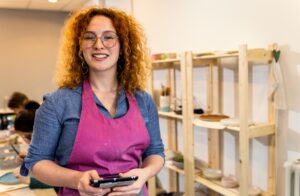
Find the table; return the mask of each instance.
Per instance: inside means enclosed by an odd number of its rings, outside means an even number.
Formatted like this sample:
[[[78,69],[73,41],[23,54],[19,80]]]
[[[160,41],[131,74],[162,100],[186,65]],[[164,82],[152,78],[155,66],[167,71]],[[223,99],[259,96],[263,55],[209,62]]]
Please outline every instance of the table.
[[[53,188],[47,189],[31,189],[27,187],[23,187],[25,188],[22,188],[5,192],[1,193],[0,192],[0,196],[58,196]],[[0,170],[0,175],[6,172],[12,171],[13,169],[9,170]],[[9,143],[2,142],[4,143],[0,143],[0,147],[2,147],[8,144]]]
[[[49,189],[35,189],[24,188],[16,190],[15,190],[3,193],[0,193],[0,196],[57,196],[57,195],[53,188]]]

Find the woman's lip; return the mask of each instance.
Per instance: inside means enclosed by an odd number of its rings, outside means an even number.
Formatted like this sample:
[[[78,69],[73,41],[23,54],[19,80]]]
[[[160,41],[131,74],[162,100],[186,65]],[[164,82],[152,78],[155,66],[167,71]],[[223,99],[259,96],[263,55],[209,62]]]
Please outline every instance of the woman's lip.
[[[96,60],[97,61],[102,61],[108,58],[110,56],[106,54],[92,54],[92,58]]]
[[[94,57],[99,58],[105,58],[109,56],[108,54],[99,53],[95,53],[91,55]]]

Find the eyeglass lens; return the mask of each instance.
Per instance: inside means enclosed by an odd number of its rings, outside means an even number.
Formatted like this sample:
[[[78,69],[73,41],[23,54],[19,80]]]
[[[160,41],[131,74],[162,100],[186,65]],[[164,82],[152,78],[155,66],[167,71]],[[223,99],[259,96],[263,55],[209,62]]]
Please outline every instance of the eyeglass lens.
[[[104,47],[105,46],[107,48],[112,48],[117,42],[118,37],[115,32],[109,31],[104,31],[100,37],[99,37]],[[95,44],[98,38],[96,34],[92,32],[86,32],[83,36],[83,40],[86,44],[87,46],[91,46]]]

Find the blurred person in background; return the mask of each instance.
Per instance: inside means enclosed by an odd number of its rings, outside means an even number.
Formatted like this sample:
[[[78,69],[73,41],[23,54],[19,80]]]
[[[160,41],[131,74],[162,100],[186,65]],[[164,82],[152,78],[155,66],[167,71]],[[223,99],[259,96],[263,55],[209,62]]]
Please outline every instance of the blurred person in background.
[[[18,92],[14,92],[10,97],[8,101],[8,105],[7,106],[17,114],[18,113],[22,111],[23,109],[24,111],[24,107],[26,103],[29,99],[28,99],[27,95],[23,94],[25,93]]]

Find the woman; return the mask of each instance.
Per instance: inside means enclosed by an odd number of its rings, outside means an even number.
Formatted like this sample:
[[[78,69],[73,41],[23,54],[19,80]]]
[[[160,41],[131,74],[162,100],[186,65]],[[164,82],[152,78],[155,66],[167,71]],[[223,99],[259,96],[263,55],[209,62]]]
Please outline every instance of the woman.
[[[150,95],[143,91],[146,74],[146,67],[148,58],[145,42],[141,28],[132,17],[121,11],[114,9],[93,7],[73,14],[66,24],[65,34],[58,74],[58,90],[44,97],[44,101],[37,112],[34,127],[34,132],[28,155],[21,169],[21,173],[26,176],[30,170],[34,177],[47,184],[62,187],[59,195],[148,195],[144,183],[151,177],[158,173],[164,163],[163,145],[160,134],[156,107]],[[118,175],[124,177],[138,175],[138,180],[133,184],[125,187],[105,188],[107,189],[94,188],[89,185],[90,181]]]

